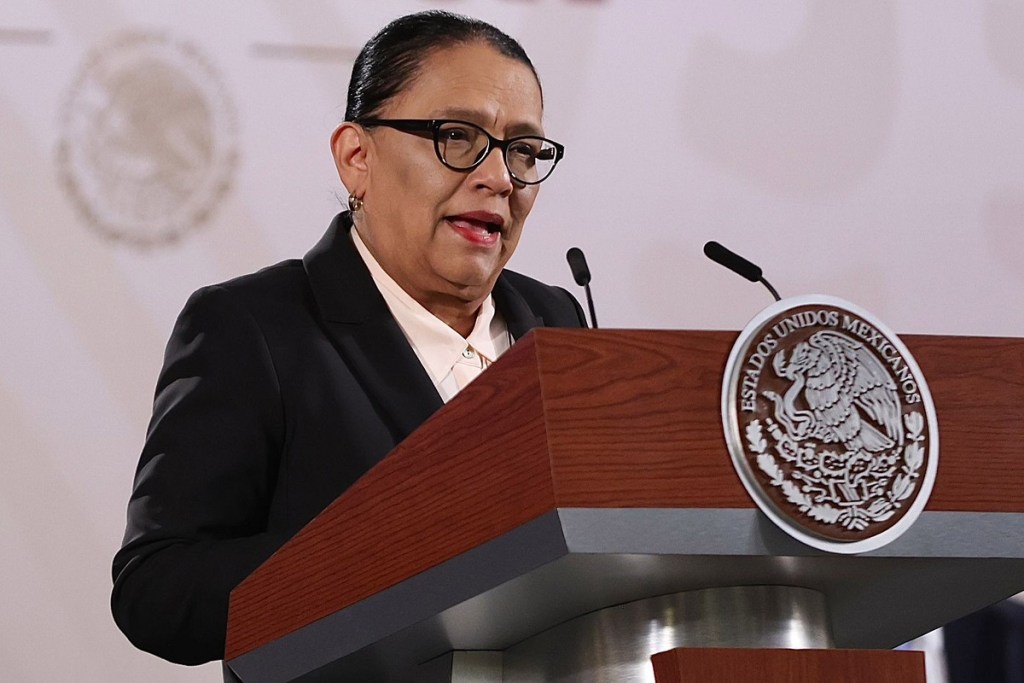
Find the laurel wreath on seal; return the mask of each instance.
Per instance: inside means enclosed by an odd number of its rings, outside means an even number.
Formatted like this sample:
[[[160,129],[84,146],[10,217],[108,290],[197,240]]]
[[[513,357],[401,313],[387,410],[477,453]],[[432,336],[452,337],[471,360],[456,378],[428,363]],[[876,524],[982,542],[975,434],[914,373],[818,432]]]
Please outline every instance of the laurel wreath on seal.
[[[766,418],[767,429],[774,442],[774,450],[781,460],[791,465],[792,478],[786,477],[786,472],[769,449],[760,420],[754,420],[746,425],[745,434],[748,448],[756,457],[757,466],[769,479],[769,484],[780,489],[787,501],[794,505],[804,515],[816,521],[827,524],[837,524],[847,529],[861,531],[874,524],[890,519],[905,500],[913,494],[924,462],[924,417],[920,412],[912,411],[904,416],[908,444],[887,455],[875,457],[871,465],[872,481],[870,489],[872,495],[864,505],[851,504],[840,506],[831,504],[815,485],[821,483],[807,471],[806,456],[813,455],[814,449],[795,440],[787,434],[770,418]],[[902,464],[896,467],[902,453]]]

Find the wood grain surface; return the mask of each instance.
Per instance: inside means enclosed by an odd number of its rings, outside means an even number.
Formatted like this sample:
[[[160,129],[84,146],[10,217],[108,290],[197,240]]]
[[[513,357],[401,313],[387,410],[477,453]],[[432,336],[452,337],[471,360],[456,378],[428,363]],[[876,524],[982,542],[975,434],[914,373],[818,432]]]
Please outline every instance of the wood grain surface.
[[[715,648],[678,648],[652,656],[656,683],[814,683],[865,683],[926,683],[924,653],[915,651],[870,650],[810,650]]]

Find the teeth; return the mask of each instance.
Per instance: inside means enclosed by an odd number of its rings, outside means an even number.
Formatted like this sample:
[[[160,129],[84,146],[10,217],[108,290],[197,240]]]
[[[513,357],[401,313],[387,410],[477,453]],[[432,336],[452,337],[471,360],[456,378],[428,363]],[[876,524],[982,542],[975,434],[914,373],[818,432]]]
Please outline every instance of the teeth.
[[[464,230],[470,230],[482,237],[488,237],[496,234],[500,234],[502,227],[500,223],[494,223],[468,218],[454,216],[447,219],[453,224]]]
[[[493,224],[470,219],[455,219],[455,222],[462,227],[480,232],[491,232],[497,230],[497,226]]]

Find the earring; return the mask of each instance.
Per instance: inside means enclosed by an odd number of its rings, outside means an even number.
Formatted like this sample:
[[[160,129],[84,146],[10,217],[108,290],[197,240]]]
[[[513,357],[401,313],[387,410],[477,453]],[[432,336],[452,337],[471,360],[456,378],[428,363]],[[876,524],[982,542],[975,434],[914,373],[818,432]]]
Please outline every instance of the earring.
[[[363,207],[363,200],[359,198],[352,194],[350,194],[348,198],[348,206],[350,211],[354,213],[360,211]]]

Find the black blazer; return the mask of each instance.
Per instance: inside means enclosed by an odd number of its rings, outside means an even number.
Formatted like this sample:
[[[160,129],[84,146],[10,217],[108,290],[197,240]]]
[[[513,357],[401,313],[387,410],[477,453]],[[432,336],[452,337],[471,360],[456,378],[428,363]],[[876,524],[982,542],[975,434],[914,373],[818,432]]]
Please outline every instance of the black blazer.
[[[153,414],[129,503],[124,545],[114,558],[112,604],[115,622],[137,647],[178,663],[193,664],[223,658],[229,591],[442,405],[442,400],[387,307],[351,241],[349,214],[340,214],[317,245],[300,261],[294,259],[195,293],[186,304],[173,329],[157,385]],[[585,327],[582,309],[568,292],[504,270],[493,291],[495,303],[516,340],[536,326]]]

